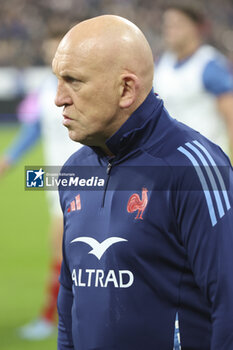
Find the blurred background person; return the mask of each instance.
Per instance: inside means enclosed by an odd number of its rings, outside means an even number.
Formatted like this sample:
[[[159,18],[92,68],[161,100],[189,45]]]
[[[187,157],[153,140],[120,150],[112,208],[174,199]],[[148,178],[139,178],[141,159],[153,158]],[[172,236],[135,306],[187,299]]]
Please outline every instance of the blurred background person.
[[[71,141],[67,134],[66,128],[62,125],[61,116],[62,110],[54,105],[57,83],[57,78],[52,74],[50,65],[53,56],[61,37],[60,33],[53,33],[44,41],[43,46],[45,60],[48,64],[46,77],[38,90],[28,94],[19,105],[18,110],[18,116],[21,123],[21,127],[18,134],[0,160],[0,176],[6,173],[15,163],[19,161],[24,154],[32,149],[41,137],[44,153],[44,165],[57,167],[53,170],[59,172],[59,168],[61,167],[71,154],[75,152],[81,145]],[[45,291],[44,305],[37,319],[24,326],[19,329],[20,336],[26,339],[36,340],[46,338],[53,334],[56,328],[57,316],[57,298],[59,287],[59,278],[62,255],[63,218],[60,206],[58,194],[56,190],[46,191],[51,219],[51,223],[49,231],[51,258],[47,284]]]
[[[184,2],[179,1],[168,5],[163,15],[163,36],[166,49],[159,60],[155,68],[154,87],[164,101],[166,107],[173,117],[199,131],[205,136],[222,147],[229,156],[231,147],[233,150],[233,77],[230,71],[229,61],[216,49],[212,46],[203,43],[208,30],[208,23],[202,10],[196,3]]]

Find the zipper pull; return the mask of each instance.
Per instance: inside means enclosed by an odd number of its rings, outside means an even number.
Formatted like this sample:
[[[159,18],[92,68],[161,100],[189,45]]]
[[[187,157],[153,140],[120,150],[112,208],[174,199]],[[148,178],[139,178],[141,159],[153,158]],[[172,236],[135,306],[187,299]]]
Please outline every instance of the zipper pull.
[[[112,163],[109,162],[107,166],[107,175],[109,175],[112,167]]]

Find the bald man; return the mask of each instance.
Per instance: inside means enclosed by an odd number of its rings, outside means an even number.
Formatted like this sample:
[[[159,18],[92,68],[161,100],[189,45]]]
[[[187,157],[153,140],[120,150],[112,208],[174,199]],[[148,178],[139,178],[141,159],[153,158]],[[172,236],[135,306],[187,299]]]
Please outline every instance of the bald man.
[[[69,181],[61,175],[60,200],[64,216],[63,260],[60,278],[61,283],[58,300],[59,325],[58,338],[58,349],[93,350],[142,350],[146,349],[166,350],[170,349],[233,350],[233,282],[231,269],[233,265],[232,213],[233,195],[229,189],[233,187],[233,176],[229,160],[220,148],[195,131],[171,118],[164,108],[163,103],[152,91],[153,69],[153,59],[150,47],[141,31],[132,23],[120,17],[107,15],[95,18],[79,23],[68,32],[60,43],[53,61],[53,69],[58,79],[56,106],[63,106],[63,124],[68,129],[69,137],[85,146],[71,156],[62,169],[62,173],[76,175]]]

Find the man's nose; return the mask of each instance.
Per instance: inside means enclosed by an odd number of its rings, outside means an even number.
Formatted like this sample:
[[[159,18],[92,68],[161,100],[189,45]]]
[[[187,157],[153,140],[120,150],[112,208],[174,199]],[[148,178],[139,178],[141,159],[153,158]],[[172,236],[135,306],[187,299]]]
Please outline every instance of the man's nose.
[[[55,98],[55,104],[59,107],[61,107],[65,105],[69,105],[72,104],[72,100],[65,86],[65,83],[61,81],[58,81],[57,90],[57,92]]]

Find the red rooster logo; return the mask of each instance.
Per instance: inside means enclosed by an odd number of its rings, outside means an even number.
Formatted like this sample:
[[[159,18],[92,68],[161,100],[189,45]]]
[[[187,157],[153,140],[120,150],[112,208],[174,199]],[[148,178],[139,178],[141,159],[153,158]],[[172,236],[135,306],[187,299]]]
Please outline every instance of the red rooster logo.
[[[147,194],[148,190],[146,188],[142,188],[142,199],[140,199],[139,195],[135,193],[132,195],[130,197],[127,204],[127,210],[130,214],[131,213],[135,211],[138,211],[137,216],[134,218],[143,220],[142,216],[144,211],[146,207],[148,202],[148,198]]]

